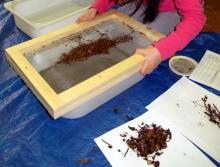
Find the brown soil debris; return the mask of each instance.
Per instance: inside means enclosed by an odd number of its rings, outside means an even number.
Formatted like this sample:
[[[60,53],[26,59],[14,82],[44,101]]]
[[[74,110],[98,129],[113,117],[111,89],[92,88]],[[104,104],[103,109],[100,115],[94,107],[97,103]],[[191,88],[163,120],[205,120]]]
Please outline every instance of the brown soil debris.
[[[170,131],[169,129],[165,130],[160,126],[155,125],[157,124],[153,124],[150,126],[146,124],[141,124],[143,125],[138,127],[141,129],[138,129],[134,127],[127,127],[132,131],[137,131],[138,135],[139,136],[135,137],[132,136],[127,139],[126,140],[127,145],[138,154],[136,155],[139,156],[143,157],[143,159],[147,161],[147,163],[154,166],[155,167],[159,167],[160,164],[159,161],[155,160],[156,156],[160,156],[162,154],[161,150],[167,148],[167,142],[171,140],[172,136]]]
[[[220,128],[220,112],[216,105],[214,104],[209,104],[208,101],[208,97],[206,96],[203,98],[201,98],[204,104],[205,109],[204,113],[208,116],[209,120],[210,121],[215,124]]]
[[[58,61],[57,63],[60,64],[69,64],[72,62],[77,61],[81,61],[86,59],[94,55],[103,54],[108,54],[110,49],[114,47],[116,47],[117,44],[127,42],[133,39],[131,36],[125,35],[112,39],[107,38],[109,37],[102,37],[96,40],[89,43],[79,44],[79,46],[70,50],[68,53],[64,53]]]

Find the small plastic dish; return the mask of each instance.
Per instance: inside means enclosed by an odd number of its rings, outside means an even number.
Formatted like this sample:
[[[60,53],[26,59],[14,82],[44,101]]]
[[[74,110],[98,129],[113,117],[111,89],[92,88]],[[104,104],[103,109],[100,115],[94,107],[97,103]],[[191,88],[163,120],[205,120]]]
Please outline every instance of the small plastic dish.
[[[192,72],[193,72],[196,67],[198,63],[193,59],[185,56],[181,56],[180,55],[172,57],[169,61],[169,66],[172,71],[176,74],[183,76],[190,76]]]

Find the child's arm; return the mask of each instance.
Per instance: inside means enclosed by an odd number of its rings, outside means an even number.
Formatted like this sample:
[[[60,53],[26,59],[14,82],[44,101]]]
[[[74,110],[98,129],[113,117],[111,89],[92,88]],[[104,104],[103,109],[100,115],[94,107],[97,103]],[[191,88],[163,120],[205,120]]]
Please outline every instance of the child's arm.
[[[184,48],[202,29],[205,23],[206,19],[206,18],[203,12],[201,2],[203,0],[174,0],[179,13],[182,16],[181,21],[176,27],[175,31],[171,33],[166,37],[153,44],[154,47],[151,46],[146,48],[138,49],[137,48],[136,53],[141,54],[146,57],[146,59],[141,68],[141,73],[145,74],[149,74],[159,65],[161,61],[166,59],[172,56],[175,52]]]
[[[168,36],[159,41],[154,43],[154,47],[156,47],[159,51],[163,59],[164,60],[172,56],[175,52],[184,48],[202,29],[205,23],[206,19],[202,9],[201,1],[197,0],[174,0],[178,11],[181,16],[182,16],[181,21],[176,27],[176,30],[168,35]]]

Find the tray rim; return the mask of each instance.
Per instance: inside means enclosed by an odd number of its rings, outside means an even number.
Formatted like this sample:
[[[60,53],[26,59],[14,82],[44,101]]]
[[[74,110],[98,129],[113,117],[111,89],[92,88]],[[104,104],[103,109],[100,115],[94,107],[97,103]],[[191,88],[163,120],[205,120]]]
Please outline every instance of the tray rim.
[[[9,11],[15,16],[19,18],[19,19],[23,21],[31,27],[35,29],[39,29],[44,28],[50,25],[63,20],[74,15],[76,15],[81,12],[91,7],[91,5],[89,5],[81,9],[68,14],[58,18],[50,21],[46,23],[43,24],[33,23],[27,19],[19,13],[12,8],[13,4],[17,2],[11,1],[4,3],[4,8]],[[21,1],[23,0],[18,0],[18,2],[17,3]]]

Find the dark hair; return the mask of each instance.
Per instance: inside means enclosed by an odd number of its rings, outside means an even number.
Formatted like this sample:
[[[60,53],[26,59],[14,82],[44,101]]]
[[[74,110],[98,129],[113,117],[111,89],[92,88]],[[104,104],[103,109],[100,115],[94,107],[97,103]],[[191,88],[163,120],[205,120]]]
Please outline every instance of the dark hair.
[[[144,12],[143,11],[144,17],[143,22],[145,23],[149,23],[154,21],[156,18],[159,12],[159,8],[160,0],[148,0],[147,7]],[[128,0],[128,2],[132,2],[136,4],[136,9],[130,14],[131,16],[135,14],[141,7],[144,1],[145,0]],[[119,1],[119,0],[115,0],[117,4]],[[111,1],[113,0],[109,0]]]

